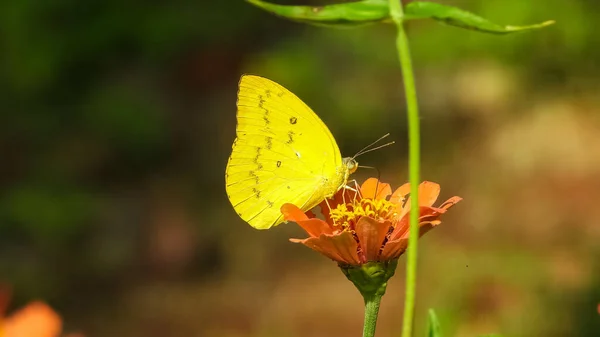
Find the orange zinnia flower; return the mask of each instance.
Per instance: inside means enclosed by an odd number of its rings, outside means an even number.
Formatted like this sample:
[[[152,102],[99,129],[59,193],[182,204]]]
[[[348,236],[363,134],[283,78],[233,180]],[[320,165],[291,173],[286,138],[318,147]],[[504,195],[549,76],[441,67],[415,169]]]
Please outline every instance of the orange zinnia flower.
[[[57,337],[60,335],[62,326],[61,318],[54,310],[44,303],[38,301],[29,303],[28,305],[7,317],[3,317],[7,307],[10,295],[6,289],[1,289],[0,294],[0,337]]]
[[[318,219],[311,211],[305,213],[293,204],[284,204],[281,209],[285,219],[296,222],[308,233],[309,239],[290,239],[290,241],[302,244],[317,251],[342,265],[359,265],[372,261],[388,261],[398,258],[407,249],[409,233],[409,212],[411,208],[410,187],[408,183],[401,186],[393,193],[389,184],[382,183],[373,177],[364,182],[357,192],[342,188],[333,198],[320,204],[321,211],[325,220]],[[419,185],[419,226],[421,235],[440,224],[439,216],[462,199],[456,196],[449,199],[436,208],[432,206],[438,197],[441,188],[436,183],[425,181]]]

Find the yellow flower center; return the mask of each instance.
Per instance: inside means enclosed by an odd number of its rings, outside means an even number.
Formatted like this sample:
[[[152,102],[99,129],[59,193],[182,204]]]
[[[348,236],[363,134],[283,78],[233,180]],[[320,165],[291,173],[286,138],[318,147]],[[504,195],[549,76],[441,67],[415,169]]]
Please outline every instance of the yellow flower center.
[[[335,226],[341,226],[343,230],[353,230],[356,223],[361,217],[366,216],[374,219],[380,221],[388,220],[395,224],[397,213],[395,212],[396,206],[392,203],[384,199],[360,199],[362,200],[351,202],[353,203],[340,204],[334,209],[330,210],[330,216]]]

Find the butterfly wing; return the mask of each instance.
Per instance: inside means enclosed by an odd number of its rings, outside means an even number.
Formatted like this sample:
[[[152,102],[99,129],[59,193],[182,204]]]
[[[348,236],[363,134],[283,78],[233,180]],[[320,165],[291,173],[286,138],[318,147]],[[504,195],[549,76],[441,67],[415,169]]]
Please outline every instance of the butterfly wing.
[[[257,229],[265,229],[283,222],[280,208],[285,203],[291,203],[305,210],[312,208],[326,197],[336,192],[339,186],[344,184],[345,174],[339,149],[332,135],[326,126],[312,110],[291,92],[280,85],[268,79],[251,75],[244,75],[239,82],[236,137],[226,170],[226,190],[230,201],[240,217]]]

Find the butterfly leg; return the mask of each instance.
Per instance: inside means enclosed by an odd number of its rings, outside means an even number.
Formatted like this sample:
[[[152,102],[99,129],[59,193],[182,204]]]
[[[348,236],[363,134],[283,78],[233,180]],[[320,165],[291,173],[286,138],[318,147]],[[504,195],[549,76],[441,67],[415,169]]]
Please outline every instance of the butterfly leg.
[[[328,198],[327,197],[324,199],[329,210],[329,212],[331,212],[331,208],[328,202]]]
[[[354,196],[352,202],[353,203],[357,202],[356,201],[357,195],[360,195],[360,190],[357,181],[354,179],[350,180],[346,183],[346,184],[341,187],[344,191],[342,194],[342,199],[344,204],[348,203],[347,202],[345,198],[346,196],[346,192],[345,190],[348,190],[354,192]],[[350,186],[350,182],[354,184],[354,187]]]
[[[362,196],[357,180],[355,179],[353,179],[348,182],[352,182],[354,184],[354,188],[347,186],[347,188],[355,192],[353,200],[353,203],[355,203],[358,195],[362,200]]]
[[[348,184],[346,184],[343,188],[347,190],[349,190],[355,192],[354,201],[356,201],[356,198],[358,194],[361,198],[362,197],[358,183],[355,179],[351,179],[353,180],[349,180],[348,183],[353,183],[354,187],[353,187]]]

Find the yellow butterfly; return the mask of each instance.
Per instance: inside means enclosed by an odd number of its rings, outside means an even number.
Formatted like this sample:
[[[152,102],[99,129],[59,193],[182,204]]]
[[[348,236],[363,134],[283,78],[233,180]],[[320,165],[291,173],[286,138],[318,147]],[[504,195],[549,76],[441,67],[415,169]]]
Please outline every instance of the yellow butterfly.
[[[312,110],[294,94],[275,82],[259,76],[245,75],[240,79],[237,103],[237,121],[236,136],[226,170],[226,189],[229,200],[239,216],[253,227],[259,229],[267,229],[284,221],[280,209],[284,203],[292,203],[304,211],[311,209],[325,199],[331,197],[347,183],[349,175],[356,171],[358,165],[354,157],[342,158],[335,140],[328,128]]]

